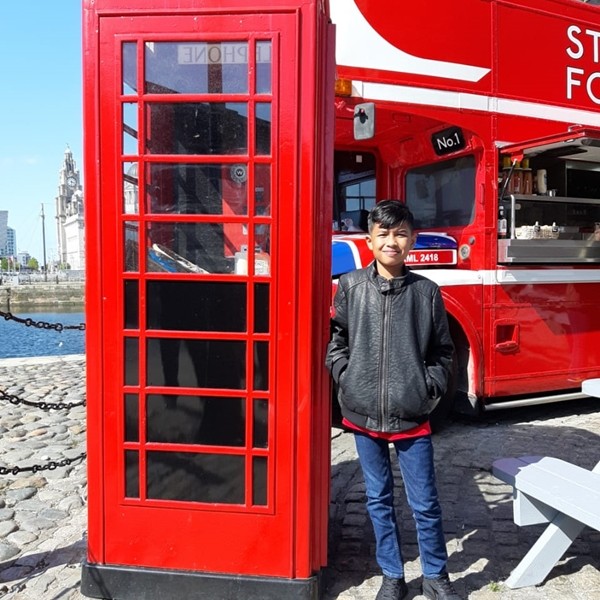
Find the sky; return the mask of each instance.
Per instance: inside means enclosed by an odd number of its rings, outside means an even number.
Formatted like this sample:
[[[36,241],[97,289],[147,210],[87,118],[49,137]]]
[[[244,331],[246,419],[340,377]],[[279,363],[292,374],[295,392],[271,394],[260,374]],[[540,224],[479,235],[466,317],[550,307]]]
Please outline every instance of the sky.
[[[44,222],[47,263],[57,256],[55,199],[58,193],[58,178],[66,147],[70,148],[83,183],[82,126],[82,81],[81,0],[69,0],[21,2],[2,0],[0,13],[0,210],[8,210],[8,225],[16,231],[18,252],[26,251],[43,264],[42,203],[45,215]]]

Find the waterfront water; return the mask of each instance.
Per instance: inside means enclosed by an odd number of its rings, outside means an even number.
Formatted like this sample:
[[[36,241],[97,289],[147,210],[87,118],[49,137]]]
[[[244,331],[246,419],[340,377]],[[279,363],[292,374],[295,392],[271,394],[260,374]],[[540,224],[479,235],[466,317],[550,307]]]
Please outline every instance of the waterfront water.
[[[85,350],[85,331],[76,329],[59,332],[52,329],[41,329],[14,321],[0,318],[0,358],[47,356],[60,356],[72,354],[83,354]],[[69,325],[78,325],[85,322],[85,314],[80,311],[76,312],[67,310],[57,312],[29,312],[11,311],[14,316],[25,319],[30,318],[35,322],[60,323],[64,326]]]

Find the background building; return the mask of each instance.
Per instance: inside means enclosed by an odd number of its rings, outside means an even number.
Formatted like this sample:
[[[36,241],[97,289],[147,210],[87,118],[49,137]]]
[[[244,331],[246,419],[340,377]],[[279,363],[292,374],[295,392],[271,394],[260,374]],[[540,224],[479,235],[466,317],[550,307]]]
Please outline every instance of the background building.
[[[8,236],[7,230],[8,230],[8,210],[0,210],[0,256],[5,256]]]
[[[5,253],[8,256],[16,256],[17,252],[16,232],[12,227],[7,227],[7,237]]]
[[[67,266],[74,270],[83,270],[85,265],[85,241],[83,195],[81,190],[80,175],[75,163],[71,150],[67,147],[65,151],[63,163],[59,172],[59,192],[56,198],[57,238],[58,254],[58,261],[61,267],[66,268]]]
[[[16,261],[22,268],[26,268],[28,265],[31,258],[30,254],[26,251],[21,251],[23,252],[19,252],[16,256]]]

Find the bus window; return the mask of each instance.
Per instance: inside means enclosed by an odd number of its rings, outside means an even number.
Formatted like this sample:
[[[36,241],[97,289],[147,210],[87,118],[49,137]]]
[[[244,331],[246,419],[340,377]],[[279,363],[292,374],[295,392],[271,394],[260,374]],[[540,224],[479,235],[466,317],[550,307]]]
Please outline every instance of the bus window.
[[[406,203],[415,216],[415,229],[424,229],[453,226],[463,226],[472,222],[474,216],[475,198],[475,158],[471,156],[465,156],[413,169],[406,173]]]
[[[368,211],[375,205],[376,198],[375,158],[373,154],[358,152],[349,152],[337,151],[335,155],[335,195],[333,219],[336,225],[336,229],[342,230],[355,231],[359,230],[366,231]]]

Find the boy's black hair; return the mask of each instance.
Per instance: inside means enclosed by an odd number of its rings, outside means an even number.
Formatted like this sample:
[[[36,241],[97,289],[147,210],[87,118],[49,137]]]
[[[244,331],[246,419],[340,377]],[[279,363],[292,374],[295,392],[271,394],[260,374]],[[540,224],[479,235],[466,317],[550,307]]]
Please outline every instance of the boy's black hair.
[[[371,232],[375,223],[384,229],[390,229],[404,223],[412,232],[414,229],[414,219],[413,215],[406,205],[398,200],[383,200],[375,205],[375,206],[370,212],[368,218],[368,231]]]

